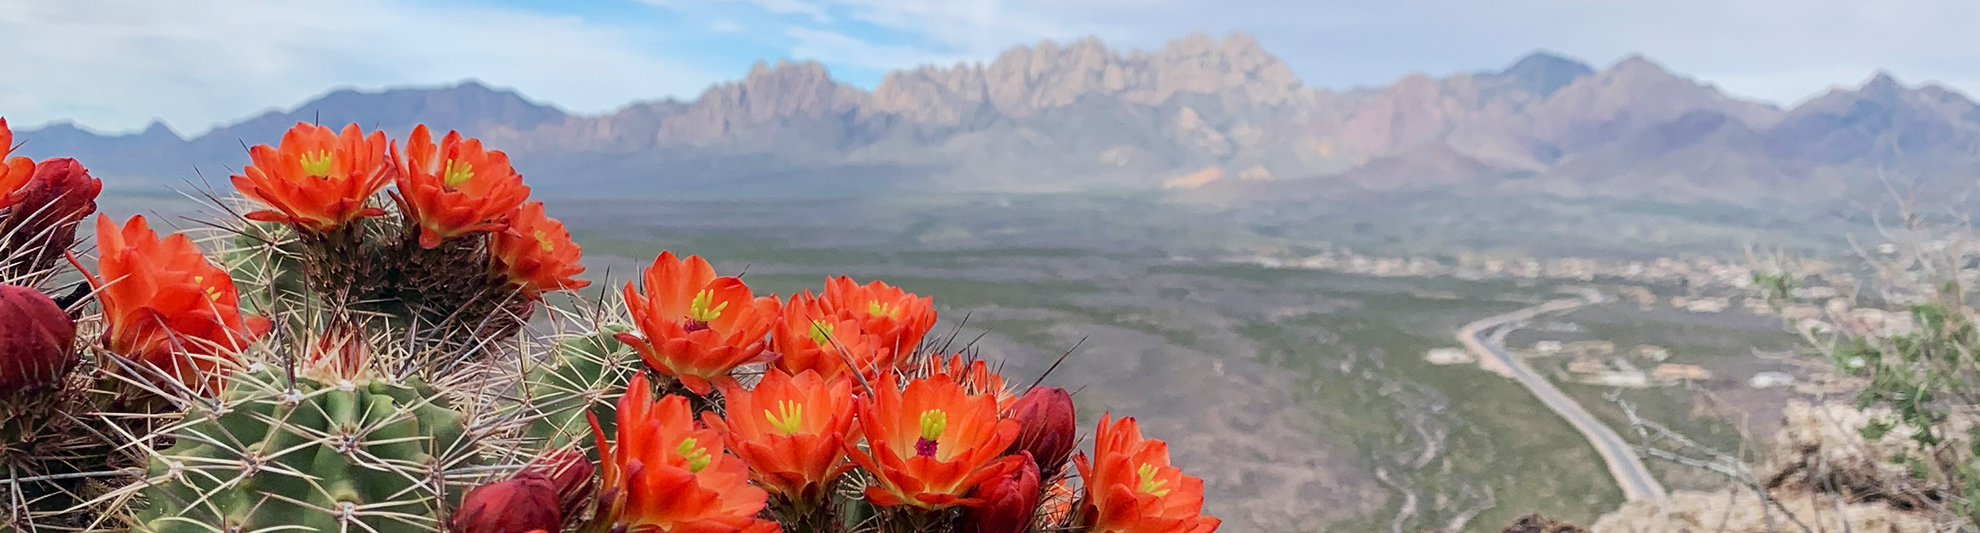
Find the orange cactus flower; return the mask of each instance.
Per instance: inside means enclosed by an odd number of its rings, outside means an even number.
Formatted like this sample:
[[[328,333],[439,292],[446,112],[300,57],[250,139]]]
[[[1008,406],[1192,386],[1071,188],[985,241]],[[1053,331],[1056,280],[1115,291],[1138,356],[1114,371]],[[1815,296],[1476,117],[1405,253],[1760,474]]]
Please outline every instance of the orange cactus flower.
[[[964,354],[954,354],[949,356],[935,355],[929,356],[920,363],[917,375],[928,376],[946,375],[964,387],[966,391],[972,394],[986,394],[994,396],[1000,409],[1007,410],[1012,407],[1017,399],[1016,395],[1008,389],[1002,376],[990,368],[985,360]]]
[[[990,479],[1008,476],[1029,460],[1020,455],[999,457],[1021,431],[1017,421],[1001,419],[993,396],[969,393],[946,374],[909,382],[903,391],[892,372],[858,405],[858,417],[871,453],[847,445],[850,458],[877,478],[866,490],[868,501],[881,506],[909,505],[926,509],[981,505],[985,500],[969,495],[976,486]]]
[[[579,263],[581,248],[573,242],[563,223],[546,216],[542,202],[531,201],[524,204],[509,215],[510,227],[493,235],[489,248],[494,267],[530,298],[539,298],[543,292],[580,289],[589,285],[589,281],[573,279],[586,268]]]
[[[768,493],[750,484],[748,470],[743,461],[724,452],[720,434],[715,430],[697,427],[687,398],[669,395],[655,402],[645,374],[634,376],[617,406],[616,441],[607,442],[594,414],[590,417],[601,460],[601,485],[599,506],[594,525],[603,525],[599,530],[659,533],[772,533],[779,530],[777,523],[756,518],[766,505]]]
[[[246,197],[272,208],[250,212],[245,216],[252,220],[283,223],[302,231],[321,233],[336,230],[358,218],[383,215],[384,209],[367,206],[370,199],[389,182],[393,174],[388,157],[388,142],[383,132],[374,131],[367,137],[357,124],[349,124],[339,134],[327,127],[299,122],[285,133],[278,146],[257,145],[249,149],[251,162],[241,174],[230,177],[234,187]]]
[[[31,159],[24,157],[7,158],[13,147],[13,135],[4,118],[0,118],[0,208],[7,207],[17,200],[16,193],[28,182],[35,172],[35,164]]]
[[[758,297],[737,277],[718,277],[710,263],[696,255],[683,259],[664,251],[644,273],[645,294],[638,293],[630,282],[623,290],[624,301],[644,337],[623,332],[615,337],[636,349],[649,366],[677,380],[697,394],[708,395],[715,384],[734,383],[730,373],[736,366],[756,362],[765,352],[765,339],[778,313],[779,303],[775,297]]]
[[[828,278],[821,299],[823,308],[830,314],[846,313],[862,322],[864,331],[880,337],[881,347],[890,349],[895,353],[909,353],[915,349],[937,320],[932,298],[918,296],[877,280],[861,286],[849,277]]]
[[[807,292],[792,297],[783,310],[783,315],[771,333],[771,350],[779,355],[772,366],[792,374],[813,370],[828,380],[848,375],[848,370],[857,367],[865,382],[877,381],[881,373],[891,371],[895,365],[895,351],[878,336],[865,331],[863,322],[847,314],[834,315],[825,311],[817,298]]]
[[[268,331],[272,325],[265,317],[242,315],[237,290],[229,274],[206,260],[189,237],[177,233],[160,240],[142,216],[134,216],[120,228],[108,216],[97,216],[100,279],[91,279],[104,313],[110,351],[151,366],[200,393],[217,392],[220,381],[233,364],[238,352]]]
[[[1114,423],[1110,415],[1103,415],[1097,432],[1093,460],[1081,453],[1074,460],[1085,486],[1080,522],[1095,533],[1209,533],[1220,527],[1219,519],[1202,514],[1203,484],[1199,478],[1186,475],[1170,464],[1166,442],[1143,438],[1134,419],[1130,417]]]
[[[773,369],[765,372],[762,380],[752,391],[733,387],[725,391],[727,421],[712,413],[703,413],[704,423],[722,432],[728,447],[748,464],[759,485],[789,501],[815,503],[823,500],[838,477],[853,466],[845,458],[842,445],[849,437],[853,420],[853,385],[847,378],[829,380],[809,371],[793,376]]]
[[[522,204],[530,191],[510,165],[507,155],[500,150],[485,150],[478,139],[465,138],[451,130],[436,147],[427,128],[423,123],[411,132],[402,154],[395,145],[391,151],[397,169],[397,190],[393,193],[408,218],[420,227],[419,244],[426,249],[436,247],[442,240],[470,233],[498,231],[506,227],[504,216]]]

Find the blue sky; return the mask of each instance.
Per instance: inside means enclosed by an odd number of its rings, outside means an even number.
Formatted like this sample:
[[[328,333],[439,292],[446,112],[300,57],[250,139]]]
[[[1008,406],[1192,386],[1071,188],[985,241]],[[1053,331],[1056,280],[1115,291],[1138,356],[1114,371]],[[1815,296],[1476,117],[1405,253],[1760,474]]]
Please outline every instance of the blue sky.
[[[1096,35],[1117,48],[1152,48],[1193,31],[1251,33],[1311,85],[1336,88],[1382,84],[1413,72],[1445,73],[1497,68],[1534,49],[1549,49],[1602,66],[1635,52],[1740,95],[1788,105],[1835,85],[1859,83],[1881,67],[1907,82],[1938,81],[1972,94],[1980,89],[1980,48],[1972,47],[1971,23],[1980,19],[1980,2],[1970,0],[1085,0],[343,0],[332,2],[292,0],[0,0],[0,113],[20,128],[68,119],[98,131],[128,131],[159,119],[186,135],[273,108],[294,106],[333,87],[436,85],[473,77],[579,113],[599,113],[642,98],[693,97],[711,84],[740,77],[756,60],[786,58],[821,60],[840,80],[870,88],[891,68],[988,60],[1010,46]]]

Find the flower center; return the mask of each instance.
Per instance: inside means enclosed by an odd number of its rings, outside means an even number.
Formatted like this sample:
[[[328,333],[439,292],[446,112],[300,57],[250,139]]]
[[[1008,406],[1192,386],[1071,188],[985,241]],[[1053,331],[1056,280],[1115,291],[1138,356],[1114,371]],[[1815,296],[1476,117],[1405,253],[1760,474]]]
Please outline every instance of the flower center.
[[[728,301],[718,304],[714,304],[714,295],[712,290],[703,290],[697,294],[691,302],[688,317],[690,323],[698,322],[703,324],[702,329],[706,329],[706,324],[717,319],[728,305]],[[690,330],[698,329],[690,327]]]
[[[311,177],[327,177],[332,170],[334,157],[330,151],[324,150],[311,153],[304,153],[301,157],[300,164],[305,174]]]
[[[534,238],[543,252],[550,252],[554,251],[554,247],[552,243],[548,238],[546,232],[539,230],[533,233]]]
[[[802,420],[802,404],[792,400],[779,400],[777,413],[766,409],[765,415],[771,425],[788,436],[800,432]]]
[[[922,413],[920,417],[920,434],[915,446],[917,455],[923,457],[932,457],[936,455],[939,445],[939,439],[946,428],[947,417],[944,411],[931,409]]]
[[[683,440],[677,450],[686,460],[687,466],[691,473],[698,473],[709,465],[712,461],[713,457],[704,447],[699,447],[697,439],[691,437]]]
[[[1139,479],[1139,491],[1159,497],[1166,497],[1172,490],[1165,487],[1167,480],[1156,479],[1158,468],[1151,464],[1144,463],[1139,468],[1137,472]]]
[[[473,178],[474,174],[472,163],[449,159],[444,166],[442,174],[444,184],[449,187],[457,187]]]
[[[833,331],[833,325],[828,323],[820,322],[814,322],[809,332],[809,336],[817,345],[824,346],[830,344]]]
[[[896,318],[899,311],[899,307],[894,305],[877,301],[873,301],[869,303],[869,314],[875,316],[884,316],[890,318]]]

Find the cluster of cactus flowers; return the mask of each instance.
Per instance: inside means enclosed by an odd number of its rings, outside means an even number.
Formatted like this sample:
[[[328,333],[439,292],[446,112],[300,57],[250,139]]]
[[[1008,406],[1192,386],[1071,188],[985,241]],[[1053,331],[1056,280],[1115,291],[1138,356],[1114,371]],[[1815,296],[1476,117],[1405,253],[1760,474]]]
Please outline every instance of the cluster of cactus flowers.
[[[977,355],[928,337],[937,320],[933,300],[878,281],[862,284],[844,276],[788,298],[756,294],[741,277],[719,275],[706,259],[662,253],[618,294],[584,298],[580,247],[531,195],[505,154],[451,131],[437,142],[423,125],[398,142],[378,132],[297,124],[274,146],[253,146],[250,164],[231,178],[238,197],[207,196],[215,215],[190,231],[164,233],[141,215],[120,222],[94,212],[101,184],[73,159],[7,158],[13,136],[0,119],[0,439],[7,514],[0,531],[670,532],[1210,533],[1220,521],[1203,513],[1202,482],[1171,465],[1164,442],[1144,437],[1133,419],[1103,415],[1084,452],[1071,394],[1047,386],[1014,387]],[[95,246],[77,245],[78,228],[93,214]]]

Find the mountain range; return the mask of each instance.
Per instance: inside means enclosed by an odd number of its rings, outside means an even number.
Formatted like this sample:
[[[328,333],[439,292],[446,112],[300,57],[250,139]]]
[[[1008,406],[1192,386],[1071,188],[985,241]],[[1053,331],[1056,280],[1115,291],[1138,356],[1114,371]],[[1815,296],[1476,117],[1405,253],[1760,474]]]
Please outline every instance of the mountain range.
[[[1835,89],[1789,108],[1743,100],[1634,55],[1599,70],[1577,60],[1540,51],[1501,70],[1405,77],[1386,86],[1336,90],[1307,86],[1249,35],[1234,33],[1219,39],[1202,33],[1182,37],[1155,51],[1117,51],[1094,39],[1012,48],[990,62],[895,71],[870,91],[838,82],[817,62],[758,63],[743,79],[711,87],[695,99],[637,102],[605,114],[579,115],[474,81],[438,88],[340,89],[290,109],[272,111],[186,139],[160,123],[133,134],[101,135],[64,122],[18,133],[26,156],[74,156],[112,182],[175,184],[201,176],[215,184],[246,162],[244,144],[272,143],[293,122],[357,123],[401,137],[416,123],[459,130],[509,152],[535,188],[547,194],[763,195],[804,196],[862,191],[1112,191],[1199,190],[1275,196],[1319,196],[1356,191],[1469,190],[1739,202],[1832,200],[1900,178],[1920,183],[1952,183],[1980,169],[1980,104],[1938,85],[1908,86],[1881,72],[1858,87]]]

